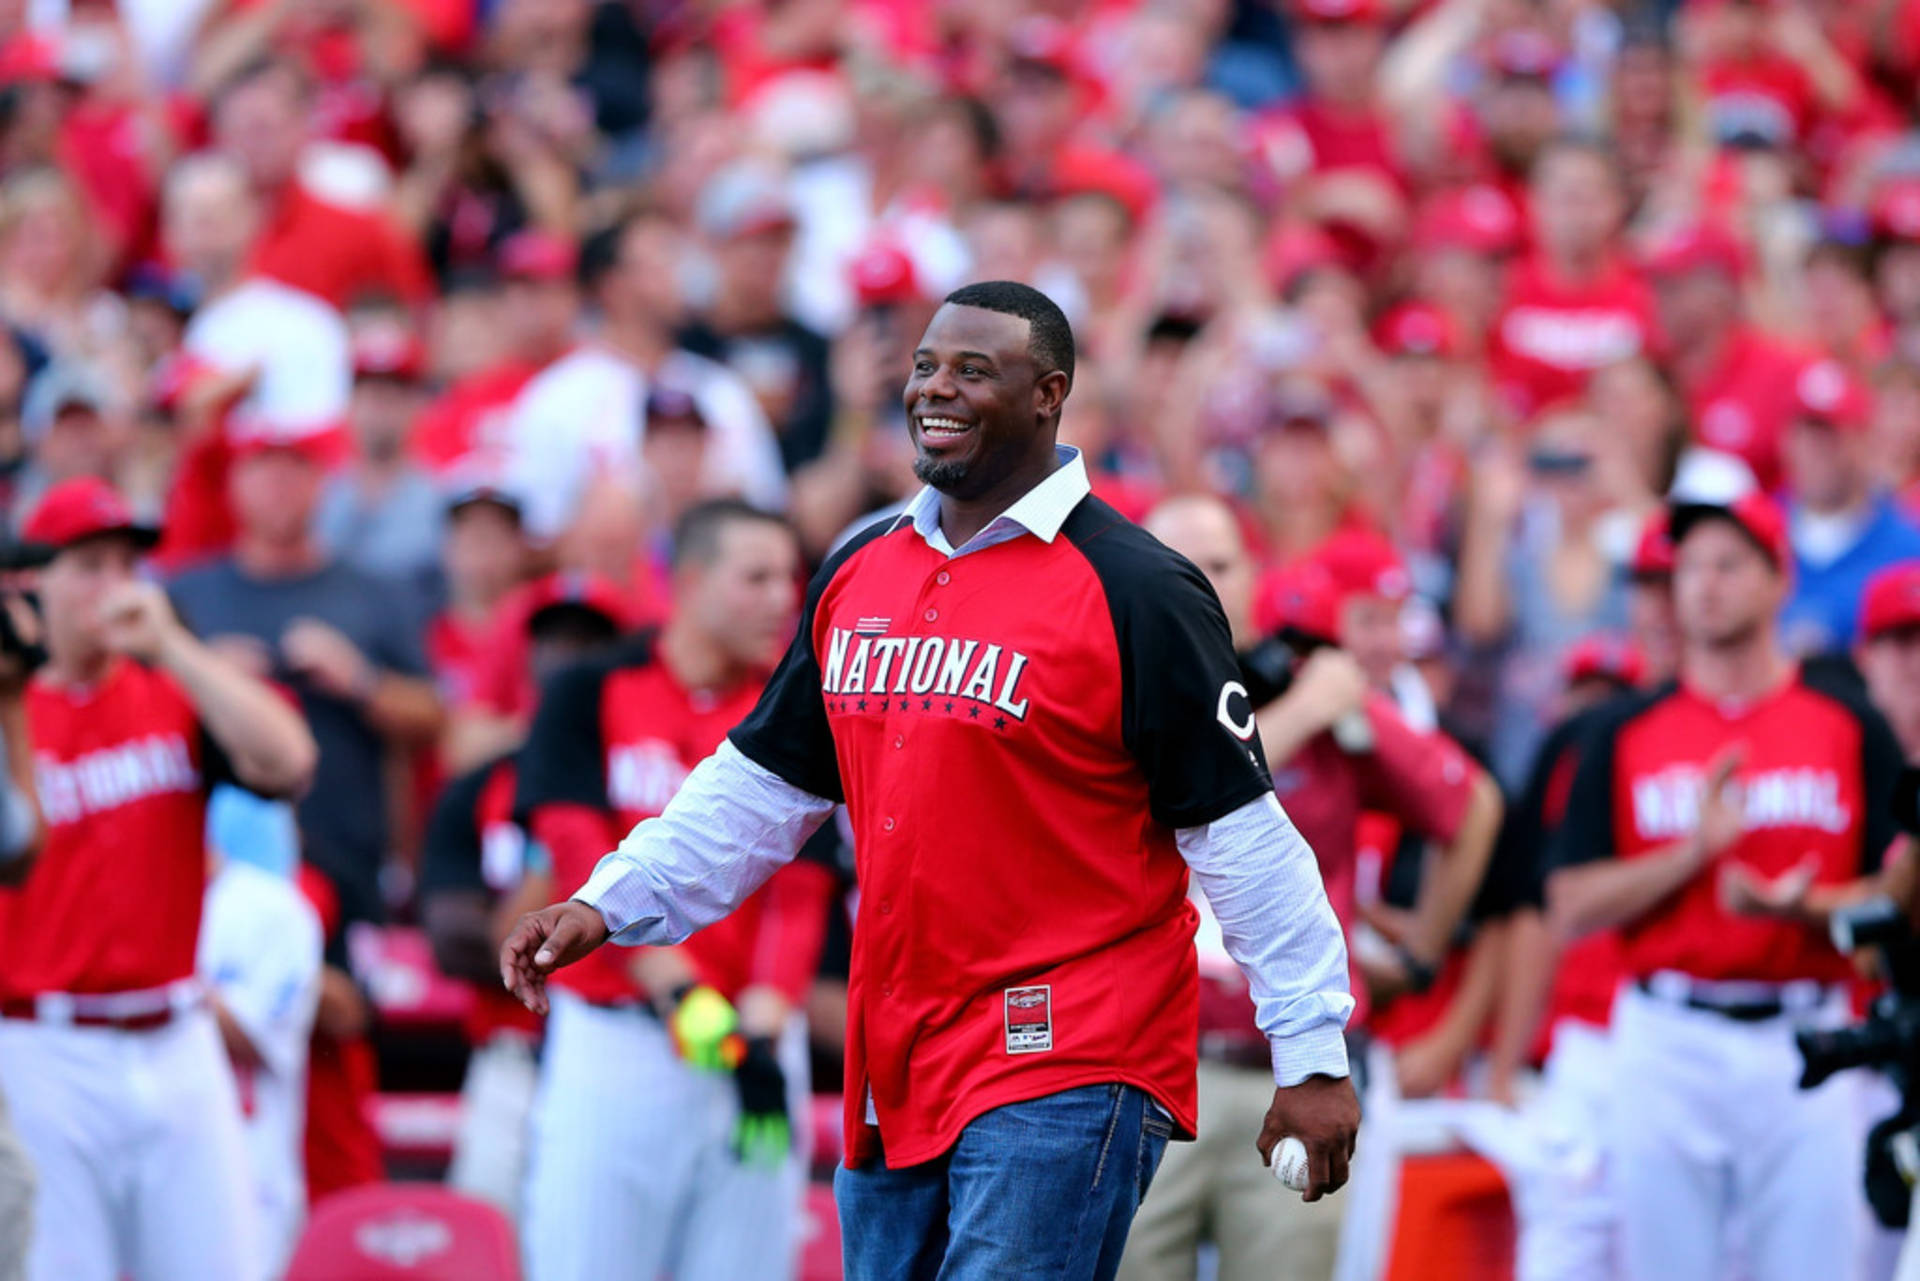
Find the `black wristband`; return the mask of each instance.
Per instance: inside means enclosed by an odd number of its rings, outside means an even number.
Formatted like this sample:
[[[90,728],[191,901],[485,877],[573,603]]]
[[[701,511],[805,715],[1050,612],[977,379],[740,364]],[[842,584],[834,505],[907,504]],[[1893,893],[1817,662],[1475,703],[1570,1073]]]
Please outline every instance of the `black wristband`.
[[[1410,992],[1417,994],[1424,993],[1432,988],[1439,975],[1439,967],[1417,957],[1403,944],[1396,944],[1394,948],[1395,954],[1407,976]]]

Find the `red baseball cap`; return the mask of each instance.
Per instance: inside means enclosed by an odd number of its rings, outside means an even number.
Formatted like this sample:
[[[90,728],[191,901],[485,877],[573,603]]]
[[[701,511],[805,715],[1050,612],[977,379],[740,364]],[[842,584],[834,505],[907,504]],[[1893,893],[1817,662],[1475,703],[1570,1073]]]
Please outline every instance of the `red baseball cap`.
[[[1745,533],[1781,573],[1787,572],[1793,564],[1793,556],[1786,520],[1780,508],[1764,492],[1753,490],[1730,502],[1676,502],[1671,508],[1670,519],[1673,545],[1677,549],[1691,530],[1704,520],[1715,519],[1730,521]]]
[[[573,570],[555,572],[537,581],[531,588],[526,623],[530,632],[550,612],[566,608],[581,609],[599,616],[619,630],[627,625],[629,610],[626,602],[615,585],[603,576],[589,572]]]
[[[512,235],[500,245],[497,256],[497,268],[501,276],[508,279],[541,282],[572,280],[577,267],[578,249],[573,241],[551,233],[538,230],[526,230]]]
[[[1416,301],[1402,304],[1388,313],[1376,328],[1376,341],[1381,350],[1392,356],[1414,356],[1448,358],[1458,354],[1459,345],[1453,319],[1441,308],[1428,302]]]
[[[912,258],[898,245],[883,241],[870,244],[851,261],[849,269],[856,298],[862,307],[896,305],[924,300],[925,294]]]
[[[367,326],[353,336],[351,347],[353,372],[356,378],[377,377],[409,382],[418,381],[424,376],[427,358],[425,347],[412,332],[399,325],[379,324]]]
[[[1626,687],[1639,686],[1645,678],[1646,668],[1643,654],[1629,638],[1605,635],[1590,635],[1575,643],[1563,657],[1563,676],[1566,684],[1571,685],[1589,680],[1604,679]]]
[[[1046,15],[1030,15],[1016,21],[1007,32],[1008,51],[1014,61],[1043,67],[1068,78],[1074,78],[1078,67],[1078,54],[1073,29],[1065,23]]]
[[[1743,276],[1746,268],[1746,256],[1743,248],[1729,233],[1715,223],[1701,222],[1690,226],[1663,241],[1648,255],[1645,266],[1649,276],[1671,278],[1704,269],[1717,269],[1736,281]]]
[[[1446,249],[1462,249],[1482,255],[1505,255],[1519,250],[1522,240],[1522,223],[1518,209],[1510,196],[1490,184],[1476,184],[1444,193],[1427,204],[1415,222],[1412,238],[1415,248],[1429,252]]]
[[[1354,595],[1372,595],[1395,601],[1403,601],[1411,594],[1412,582],[1403,560],[1394,544],[1383,535],[1369,529],[1344,529],[1336,532],[1323,541],[1313,555],[1313,560],[1326,571],[1342,603]]]
[[[1820,359],[1809,364],[1800,372],[1795,384],[1795,409],[1797,417],[1822,423],[1837,430],[1862,431],[1870,424],[1872,412],[1871,398],[1863,384],[1839,362],[1831,359]]]
[[[46,491],[22,528],[21,564],[44,563],[60,551],[82,541],[111,535],[124,536],[143,551],[157,545],[161,531],[157,526],[137,520],[122,496],[107,482],[94,476],[81,476],[57,483]]]
[[[1870,215],[1876,233],[1885,238],[1906,241],[1920,241],[1920,175],[1900,175],[1883,180],[1875,189],[1870,206]]]
[[[1292,632],[1311,640],[1332,644],[1338,641],[1340,596],[1331,578],[1322,566],[1308,559],[1270,574],[1261,593],[1260,610],[1263,625],[1282,631]]]
[[[233,433],[229,439],[229,450],[235,462],[246,461],[274,451],[281,451],[303,459],[319,467],[330,467],[341,460],[347,448],[345,433],[337,428],[301,431],[278,430],[267,425],[246,431]]]
[[[53,83],[59,79],[61,51],[51,39],[33,32],[22,31],[0,44],[0,84],[35,83]]]
[[[1262,264],[1271,286],[1283,295],[1306,273],[1325,267],[1346,265],[1339,243],[1318,225],[1297,222],[1281,224],[1269,238],[1263,251]]]
[[[1629,564],[1630,578],[1641,581],[1671,578],[1674,566],[1674,550],[1670,530],[1669,512],[1663,507],[1649,517],[1642,530]]]
[[[1385,18],[1383,6],[1376,0],[1294,0],[1293,8],[1296,19],[1308,23],[1329,24],[1362,23],[1371,24],[1384,22]]]
[[[1920,627],[1920,559],[1893,565],[1878,572],[1870,579],[1863,593],[1859,618],[1859,629],[1864,639],[1873,640],[1890,631]]]

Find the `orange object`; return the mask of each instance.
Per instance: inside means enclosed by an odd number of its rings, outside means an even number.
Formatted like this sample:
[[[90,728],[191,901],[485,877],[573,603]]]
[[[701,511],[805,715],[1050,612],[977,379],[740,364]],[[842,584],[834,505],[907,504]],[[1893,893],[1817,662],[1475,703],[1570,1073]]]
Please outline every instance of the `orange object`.
[[[1508,1281],[1514,1274],[1515,1227],[1507,1187],[1495,1166],[1471,1153],[1407,1156],[1402,1163],[1394,1241],[1384,1281]]]

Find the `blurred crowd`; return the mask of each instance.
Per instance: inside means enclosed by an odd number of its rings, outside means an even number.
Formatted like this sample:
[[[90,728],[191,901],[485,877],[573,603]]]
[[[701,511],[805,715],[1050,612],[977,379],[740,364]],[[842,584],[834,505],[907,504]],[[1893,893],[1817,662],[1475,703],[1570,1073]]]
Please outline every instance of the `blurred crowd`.
[[[1920,552],[1920,2],[1891,0],[0,0],[0,519],[17,532],[50,490],[81,477],[105,481],[161,537],[152,559],[184,621],[225,657],[297,691],[320,750],[297,830],[330,938],[314,1070],[371,1089],[347,927],[420,917],[421,848],[441,789],[519,745],[537,708],[535,619],[568,602],[623,632],[661,623],[676,609],[676,528],[705,501],[728,496],[785,516],[811,566],[861,517],[899,506],[918,488],[900,393],[915,342],[945,293],[976,279],[1030,282],[1068,312],[1080,351],[1061,439],[1084,452],[1097,494],[1136,520],[1176,494],[1222,498],[1252,562],[1251,631],[1293,623],[1303,565],[1338,590],[1335,639],[1412,724],[1445,730],[1515,799],[1552,728],[1596,687],[1627,688],[1672,671],[1672,618],[1642,587],[1667,571],[1653,521],[1671,492],[1721,502],[1758,488],[1781,499],[1794,564],[1782,632],[1796,656],[1852,655],[1868,580]],[[1399,1016],[1405,1093],[1516,1089],[1510,1071],[1469,1081],[1498,997],[1469,1017],[1440,1000]],[[1908,752],[1920,755],[1919,586],[1871,683]],[[1361,829],[1356,913],[1391,943],[1412,899],[1393,886],[1398,825]],[[1313,686],[1332,724],[1366,687],[1322,664]],[[359,1124],[313,1100],[308,1152]],[[366,1151],[334,1155],[332,1185],[368,1176]],[[1464,945],[1442,990],[1472,984]]]

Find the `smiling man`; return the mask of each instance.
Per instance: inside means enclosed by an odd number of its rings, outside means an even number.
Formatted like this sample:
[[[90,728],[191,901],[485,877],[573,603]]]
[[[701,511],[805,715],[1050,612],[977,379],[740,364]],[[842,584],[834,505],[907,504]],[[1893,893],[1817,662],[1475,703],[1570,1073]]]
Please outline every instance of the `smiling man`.
[[[689,779],[662,815],[635,828],[573,899],[525,917],[502,949],[503,980],[536,1009],[544,1009],[546,976],[603,943],[671,944],[722,918],[772,875],[843,799],[852,817],[862,897],[849,989],[846,1164],[836,1181],[849,1279],[1112,1278],[1135,1210],[1172,1135],[1191,1138],[1196,1118],[1197,975],[1186,873],[1196,874],[1247,977],[1272,1054],[1277,1090],[1256,1141],[1263,1160],[1289,1134],[1309,1149],[1312,1200],[1344,1183],[1358,1119],[1341,1030],[1351,1009],[1344,946],[1311,853],[1275,802],[1221,607],[1200,572],[1091,496],[1084,460],[1055,441],[1074,366],[1073,335],[1056,305],[1025,285],[992,281],[950,294],[916,350],[904,397],[924,489],[900,515],[867,528],[827,561],[810,585],[798,636],[753,713]]]

